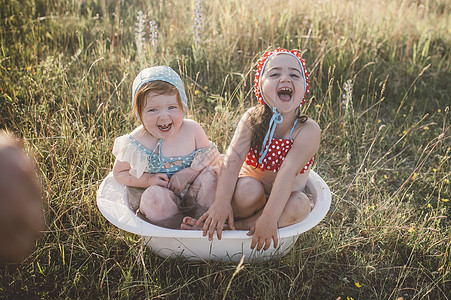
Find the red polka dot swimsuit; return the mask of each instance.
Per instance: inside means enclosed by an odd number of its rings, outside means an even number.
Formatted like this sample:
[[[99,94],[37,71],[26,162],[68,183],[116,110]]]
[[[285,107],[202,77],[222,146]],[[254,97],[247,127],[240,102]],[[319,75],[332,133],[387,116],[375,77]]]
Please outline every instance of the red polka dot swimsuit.
[[[263,170],[261,171],[271,170],[274,172],[278,171],[288,152],[291,148],[293,143],[293,139],[291,137],[292,132],[296,124],[296,121],[290,133],[290,139],[281,139],[273,138],[270,143],[269,148],[261,164],[258,165],[258,169]],[[258,158],[256,158],[254,151],[251,149],[247,155],[245,162],[250,166],[257,167]],[[314,160],[314,156],[303,168],[299,173],[302,174],[311,166]]]

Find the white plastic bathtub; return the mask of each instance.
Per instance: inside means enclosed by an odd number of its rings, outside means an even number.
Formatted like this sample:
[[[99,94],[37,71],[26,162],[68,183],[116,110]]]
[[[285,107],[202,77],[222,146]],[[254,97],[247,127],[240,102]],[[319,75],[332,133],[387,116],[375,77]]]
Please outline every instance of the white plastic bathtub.
[[[127,187],[117,182],[111,173],[102,181],[97,194],[97,204],[104,217],[113,224],[123,230],[142,236],[145,244],[154,252],[161,257],[166,257],[174,255],[181,255],[192,261],[219,260],[237,262],[245,255],[245,261],[260,259],[264,260],[283,256],[288,253],[301,233],[308,231],[315,226],[326,216],[331,204],[331,196],[329,188],[319,175],[311,170],[306,188],[312,195],[314,206],[307,218],[298,223],[278,230],[279,240],[279,245],[276,249],[272,246],[267,250],[256,251],[250,249],[251,237],[247,236],[247,231],[238,230],[232,231],[224,231],[220,241],[216,237],[211,241],[202,236],[202,231],[170,229],[154,225],[137,216],[129,205]]]

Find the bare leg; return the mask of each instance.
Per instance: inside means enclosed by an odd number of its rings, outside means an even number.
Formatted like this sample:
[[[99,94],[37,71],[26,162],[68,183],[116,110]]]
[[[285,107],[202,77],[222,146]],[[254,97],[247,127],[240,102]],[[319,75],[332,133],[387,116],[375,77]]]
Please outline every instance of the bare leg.
[[[253,216],[255,213],[263,208],[266,202],[266,198],[264,192],[262,184],[257,180],[251,177],[242,177],[238,179],[232,202],[232,206],[235,218],[247,218]],[[183,220],[182,229],[202,229],[203,225],[204,224],[196,225],[197,218],[199,218],[209,207],[214,199],[215,189],[212,189],[210,195],[210,190],[205,190],[209,200],[208,206],[199,214],[195,218],[185,217]]]
[[[242,177],[238,179],[237,183],[231,204],[233,209],[234,217],[237,218],[242,219],[250,217],[260,210],[265,206],[266,202],[266,198],[263,187],[260,181],[252,177]]]
[[[194,218],[190,217],[185,217],[181,226],[181,229],[199,229],[203,227],[195,225],[196,220],[206,212],[213,202],[214,200],[215,193],[217,181],[217,177],[218,167],[208,167],[202,171],[194,181],[188,191],[185,197],[186,202],[188,207],[192,207],[192,210]]]
[[[280,217],[278,223],[279,229],[299,222],[303,220],[307,217],[311,210],[310,201],[307,195],[304,192],[296,191],[292,192]],[[251,228],[255,223],[258,217],[260,217],[262,210],[260,210],[252,216],[235,221],[235,225],[236,229],[247,230]]]
[[[172,218],[178,213],[178,205],[177,205],[180,201],[176,195],[170,190],[166,188],[158,186],[151,186],[144,191],[141,197],[140,208],[140,212],[144,214],[152,223],[159,225],[165,220]]]
[[[305,219],[309,214],[311,210],[310,201],[308,197],[304,192],[297,191],[292,193],[279,219],[279,228],[285,227],[299,222]]]
[[[206,212],[213,202],[215,194],[217,182],[218,172],[219,171],[217,167],[207,167],[202,171],[194,181],[188,191],[186,197],[188,202],[193,203],[194,209],[194,215],[197,219]]]
[[[294,191],[291,195],[279,219],[279,229],[299,222],[303,220],[307,217],[311,210],[310,204],[310,200],[304,192]],[[255,223],[255,222],[262,213],[262,208],[260,210],[248,217],[242,218],[235,221],[235,228],[238,230],[249,230]],[[197,220],[192,218],[185,220],[184,218],[184,224],[194,227]],[[196,226],[199,228],[190,228],[193,229],[201,229],[203,226],[203,224]]]

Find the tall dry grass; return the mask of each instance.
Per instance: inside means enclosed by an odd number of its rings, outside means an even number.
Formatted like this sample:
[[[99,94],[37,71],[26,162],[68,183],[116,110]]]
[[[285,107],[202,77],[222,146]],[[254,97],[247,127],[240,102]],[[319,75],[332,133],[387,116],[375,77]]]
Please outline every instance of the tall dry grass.
[[[21,264],[0,267],[0,298],[149,298],[214,299],[218,298],[309,299],[448,299],[450,287],[450,140],[449,136],[450,6],[446,1],[283,1],[161,1],[1,0],[0,5],[0,71],[0,126],[24,139],[27,150],[34,159],[43,185],[47,227],[33,254]],[[140,69],[148,65],[168,64],[182,74],[190,101],[188,115],[201,123],[211,138],[224,153],[241,113],[254,103],[251,87],[255,60],[266,48],[278,46],[301,49],[312,77],[312,93],[304,111],[323,128],[321,147],[314,168],[327,182],[333,194],[333,204],[328,215],[320,225],[301,236],[293,251],[281,260],[237,266],[218,262],[193,264],[180,259],[161,259],[144,247],[140,238],[121,231],[107,222],[96,209],[95,196],[99,183],[111,169],[113,160],[111,149],[114,138],[131,130],[135,124],[129,113],[131,82]],[[146,40],[136,43],[136,23],[139,10],[147,18],[141,33]],[[154,32],[148,21],[158,24],[158,47],[147,40]],[[193,29],[196,16],[203,24],[197,31]]]

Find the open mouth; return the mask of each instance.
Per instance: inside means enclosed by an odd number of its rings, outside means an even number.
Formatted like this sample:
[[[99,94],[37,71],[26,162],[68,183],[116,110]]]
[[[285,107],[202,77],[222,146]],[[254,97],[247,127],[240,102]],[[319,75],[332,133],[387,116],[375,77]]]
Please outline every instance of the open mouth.
[[[279,99],[283,101],[289,101],[291,100],[292,90],[289,88],[282,88],[277,91]]]
[[[172,126],[172,124],[167,124],[163,125],[157,125],[157,126],[161,131],[165,132],[170,130]]]

